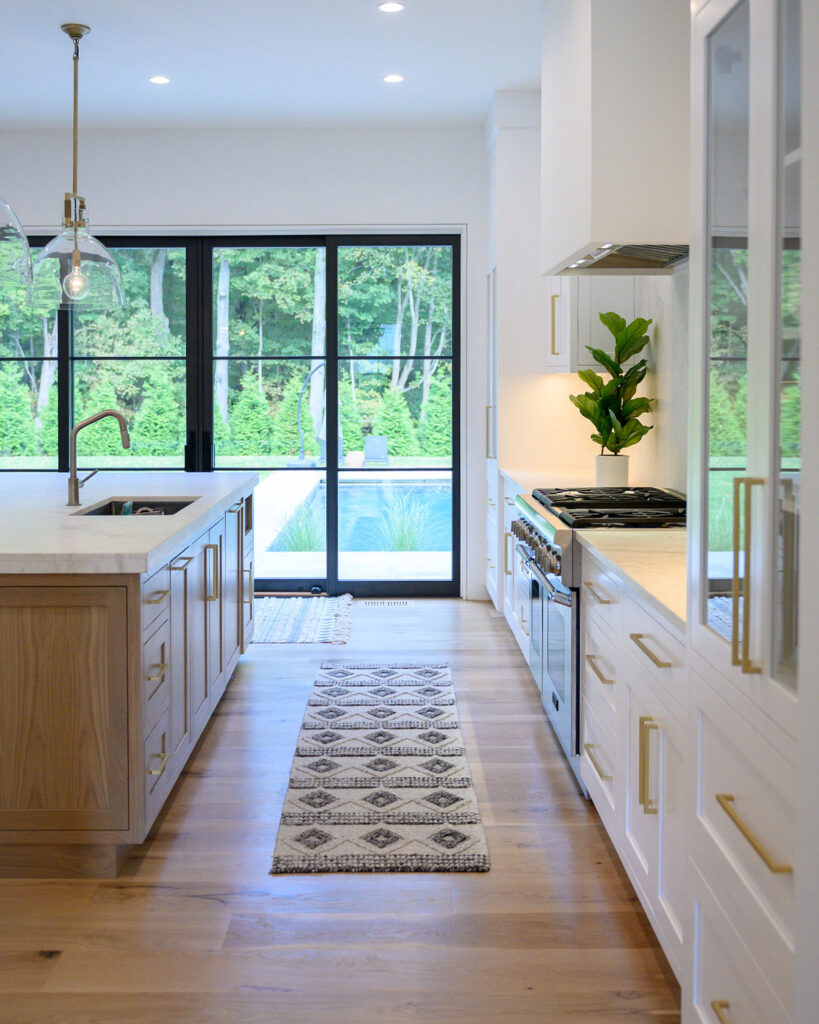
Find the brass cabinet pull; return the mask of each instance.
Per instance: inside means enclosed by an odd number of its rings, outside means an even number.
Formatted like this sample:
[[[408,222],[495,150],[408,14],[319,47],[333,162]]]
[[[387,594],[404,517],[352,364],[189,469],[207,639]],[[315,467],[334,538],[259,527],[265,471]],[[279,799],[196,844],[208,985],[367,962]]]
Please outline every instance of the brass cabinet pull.
[[[560,353],[557,347],[557,313],[559,298],[559,294],[551,294],[551,354],[557,357]]]
[[[649,792],[650,786],[650,771],[649,752],[650,734],[652,730],[658,731],[659,727],[650,716],[639,716],[639,777],[638,800],[645,814],[658,814],[658,807],[651,803]]]
[[[761,666],[754,665],[750,657],[748,640],[749,636],[751,603],[751,576],[750,571],[752,543],[752,487],[765,485],[764,479],[755,477],[735,477],[733,483],[733,550],[731,650],[732,664],[740,667],[743,674],[758,674],[762,672]],[[744,487],[744,539],[741,531],[740,497]],[[740,639],[740,597],[743,597],[742,620],[742,631]],[[741,548],[744,555],[743,572],[740,576],[740,554]]]
[[[152,592],[154,593],[154,597],[150,599],[146,598],[144,600],[144,604],[157,605],[162,603],[166,597],[171,593],[169,589]]]
[[[248,584],[247,599],[244,600],[244,604],[252,605],[253,595],[253,580],[252,569],[245,568],[242,573],[247,574],[248,580]]]
[[[520,621],[520,625],[525,635],[529,638],[529,632],[526,627],[526,621],[523,615],[519,616]]]
[[[504,501],[507,506],[513,507],[515,504],[514,499],[512,499],[508,497],[504,497]]]
[[[160,767],[157,769],[148,769],[147,774],[151,776],[161,776],[165,769],[170,755],[167,751],[159,753],[151,754],[148,759],[148,763],[155,758],[160,758]]]
[[[596,591],[592,583],[584,581],[583,585],[584,585],[597,603],[601,605],[610,605],[612,601],[601,597]]]
[[[513,570],[509,568],[509,559],[508,555],[509,551],[509,541],[512,536],[511,532],[504,532],[504,572],[506,576],[513,576]]]
[[[593,753],[595,746],[594,744],[584,743],[584,749],[589,759],[600,779],[605,782],[609,782],[613,781],[613,776],[604,773],[596,759]]]
[[[157,667],[158,671],[157,674],[149,675],[146,676],[147,681],[154,682],[162,681],[169,668],[169,664],[162,662]]]
[[[599,668],[596,663],[596,655],[585,655],[585,659],[600,682],[606,685],[615,685],[615,680],[606,678]]]
[[[793,866],[777,862],[738,814],[734,806],[735,797],[731,794],[716,794],[716,799],[719,804],[772,873],[783,874],[789,874],[793,872]]]
[[[213,591],[207,594],[205,600],[209,602],[219,601],[219,544],[206,544],[205,549],[213,552],[212,569]]]
[[[644,643],[645,634],[637,633],[629,633],[630,638],[633,642],[652,662],[657,668],[673,668],[672,662],[663,661],[652,651]]]
[[[487,505],[494,508],[496,506],[496,502],[488,498],[487,499]]]
[[[175,571],[179,571],[187,569],[187,566],[194,560],[192,556],[180,556],[179,561],[183,564],[171,564],[170,569]]]
[[[720,1024],[731,1024],[723,1011],[730,1008],[730,1002],[725,1000],[711,1000],[711,1007]]]
[[[492,562],[490,558],[487,558],[486,560],[488,568],[494,570],[496,567],[494,563]]]

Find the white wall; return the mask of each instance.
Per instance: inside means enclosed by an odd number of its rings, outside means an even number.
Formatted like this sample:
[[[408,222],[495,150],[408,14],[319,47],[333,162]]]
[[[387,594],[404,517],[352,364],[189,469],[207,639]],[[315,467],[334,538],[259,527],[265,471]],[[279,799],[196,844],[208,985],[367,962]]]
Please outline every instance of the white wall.
[[[462,480],[463,539],[476,538],[462,554],[462,593],[469,598],[483,598],[483,429],[486,343],[483,276],[486,247],[483,134],[480,127],[389,129],[321,128],[80,131],[79,190],[88,198],[92,232],[294,232],[298,231],[434,229],[462,233],[462,430],[464,461]],[[69,133],[32,131],[0,133],[0,193],[11,203],[29,233],[54,233],[61,215],[62,195],[70,186],[71,142]]]

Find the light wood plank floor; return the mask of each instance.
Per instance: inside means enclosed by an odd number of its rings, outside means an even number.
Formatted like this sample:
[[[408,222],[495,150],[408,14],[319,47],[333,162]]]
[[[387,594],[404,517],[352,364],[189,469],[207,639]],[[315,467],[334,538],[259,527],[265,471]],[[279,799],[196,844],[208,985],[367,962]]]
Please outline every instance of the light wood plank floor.
[[[137,849],[115,881],[1,881],[0,888],[0,1019],[5,1024],[212,1024],[344,1024],[421,1022],[539,1024],[678,1023],[679,990],[592,806],[581,799],[540,706],[533,682],[506,625],[487,604],[427,599],[408,609],[353,605],[353,640],[347,645],[257,645],[245,657],[150,841]],[[461,721],[493,859],[489,874],[268,876],[271,853],[298,728],[316,668],[323,660],[449,660],[458,694]]]

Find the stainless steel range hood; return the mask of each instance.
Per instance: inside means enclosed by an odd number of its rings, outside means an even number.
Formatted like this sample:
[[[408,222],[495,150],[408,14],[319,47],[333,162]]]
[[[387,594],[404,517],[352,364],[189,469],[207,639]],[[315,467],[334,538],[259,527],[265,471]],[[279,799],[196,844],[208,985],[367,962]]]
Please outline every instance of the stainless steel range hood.
[[[674,245],[619,245],[607,244],[591,251],[565,268],[561,273],[621,273],[625,274],[648,273],[670,273],[679,264],[688,258],[689,246],[684,244]]]
[[[541,75],[541,272],[545,274],[667,274],[688,255],[690,19],[689,0],[544,0],[543,45]]]

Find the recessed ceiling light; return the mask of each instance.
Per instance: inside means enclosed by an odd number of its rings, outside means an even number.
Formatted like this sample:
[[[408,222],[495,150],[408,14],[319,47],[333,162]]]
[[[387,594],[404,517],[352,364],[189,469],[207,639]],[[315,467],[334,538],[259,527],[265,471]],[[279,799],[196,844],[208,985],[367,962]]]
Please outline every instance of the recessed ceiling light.
[[[384,82],[391,84],[395,84],[400,83],[404,81],[404,76],[396,73],[392,73],[384,76]]]
[[[149,78],[149,81],[153,84],[162,85],[167,84],[171,81],[169,78],[163,75],[156,75]]]
[[[397,0],[384,0],[386,1],[378,4],[378,9],[384,13],[397,13],[404,9],[405,5]]]

